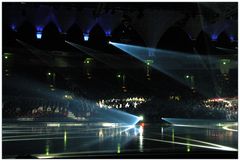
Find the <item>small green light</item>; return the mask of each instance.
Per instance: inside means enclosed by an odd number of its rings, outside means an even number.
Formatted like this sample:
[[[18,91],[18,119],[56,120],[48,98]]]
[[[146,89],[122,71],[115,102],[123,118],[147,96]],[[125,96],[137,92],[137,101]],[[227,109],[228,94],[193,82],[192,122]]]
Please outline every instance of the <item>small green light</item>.
[[[48,75],[50,76],[51,74],[49,71]]]
[[[5,59],[8,59],[8,56],[4,56]]]
[[[116,76],[119,78],[122,76],[119,74]]]
[[[223,62],[224,65],[226,65],[226,62]]]
[[[91,58],[87,58],[84,60],[84,64],[89,64],[94,60]]]
[[[186,75],[187,80],[189,77],[189,75]]]

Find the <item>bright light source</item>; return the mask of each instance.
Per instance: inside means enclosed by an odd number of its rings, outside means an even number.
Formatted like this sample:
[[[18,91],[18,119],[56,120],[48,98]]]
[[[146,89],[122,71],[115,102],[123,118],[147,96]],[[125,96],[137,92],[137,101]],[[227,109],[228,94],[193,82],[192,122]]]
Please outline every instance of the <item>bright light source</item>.
[[[187,80],[189,77],[189,75],[186,75]]]
[[[109,40],[108,44],[112,44],[111,40],[110,42]]]
[[[48,75],[50,76],[51,74],[49,71]]]
[[[218,35],[214,34],[212,34],[211,37],[212,40],[215,41],[218,39]]]
[[[84,33],[84,41],[88,41],[89,39],[89,34]]]
[[[94,60],[91,58],[87,58],[84,60],[84,64],[89,64]]]
[[[150,60],[145,60],[145,62],[148,66],[152,64],[153,64],[154,61],[149,59]]]
[[[139,116],[139,120],[142,121],[144,119],[143,116]]]
[[[122,76],[119,74],[116,76],[119,78]]]
[[[224,65],[226,65],[226,62],[223,62]]]
[[[105,35],[108,37],[112,36],[111,35],[111,31],[107,31],[106,33],[105,31]]]
[[[8,59],[8,56],[4,56],[5,59]]]
[[[36,32],[36,35],[37,39],[41,39],[42,37],[42,32]]]

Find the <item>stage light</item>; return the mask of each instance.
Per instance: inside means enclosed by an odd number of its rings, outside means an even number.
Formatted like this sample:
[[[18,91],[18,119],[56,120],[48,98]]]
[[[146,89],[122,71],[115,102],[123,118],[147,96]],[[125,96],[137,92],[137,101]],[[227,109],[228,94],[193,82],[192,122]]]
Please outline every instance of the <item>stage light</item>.
[[[108,37],[112,36],[111,35],[111,33],[112,32],[109,31],[105,32],[105,35]]]
[[[212,40],[215,41],[217,40],[218,36],[216,34],[212,34],[211,37]]]
[[[51,74],[49,71],[48,73],[49,77]]]
[[[84,34],[84,41],[88,41],[89,39],[89,34],[84,33],[83,36]]]
[[[91,58],[87,58],[84,60],[84,64],[89,64],[94,60]]]
[[[116,76],[119,78],[121,78],[121,75],[119,74]]]
[[[152,65],[154,61],[152,60],[145,60],[145,61],[148,66]]]
[[[144,117],[143,116],[139,116],[139,120],[142,121],[144,120]]]
[[[42,37],[42,32],[36,32],[36,37],[37,39],[41,39]]]
[[[186,79],[187,79],[191,76],[188,75],[186,75]]]
[[[8,59],[8,56],[4,56],[5,59]]]
[[[112,42],[110,41],[108,41],[108,44],[112,44]]]

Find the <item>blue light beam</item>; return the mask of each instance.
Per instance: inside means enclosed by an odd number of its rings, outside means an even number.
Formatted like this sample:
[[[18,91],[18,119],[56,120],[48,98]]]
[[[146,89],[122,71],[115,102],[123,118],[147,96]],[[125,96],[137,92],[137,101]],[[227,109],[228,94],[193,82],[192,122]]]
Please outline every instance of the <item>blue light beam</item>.
[[[183,84],[187,86],[190,86],[189,82],[190,81],[185,79],[184,75],[186,71],[190,69],[193,70],[201,70],[208,74],[212,69],[216,69],[218,65],[219,61],[217,58],[209,56],[202,56],[195,54],[186,53],[166,50],[144,47],[113,42],[109,41],[111,42],[108,43],[122,50],[126,53],[134,57],[144,63],[147,59],[151,59],[155,62],[151,64],[151,68],[152,67],[161,72],[165,74]],[[205,95],[206,95],[210,94],[205,90],[209,90],[209,88],[199,88],[200,92]],[[154,54],[154,56],[149,57],[149,52]],[[214,67],[216,68],[211,68]]]

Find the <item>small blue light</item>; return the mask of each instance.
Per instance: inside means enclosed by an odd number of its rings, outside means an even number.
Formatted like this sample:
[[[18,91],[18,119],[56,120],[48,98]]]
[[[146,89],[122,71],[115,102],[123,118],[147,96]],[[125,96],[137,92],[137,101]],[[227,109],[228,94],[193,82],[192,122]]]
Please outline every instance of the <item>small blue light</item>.
[[[15,31],[16,31],[16,25],[14,24],[12,24],[11,27],[12,30]]]
[[[37,32],[36,35],[37,39],[41,39],[42,37],[42,32]]]
[[[232,42],[234,41],[234,36],[231,36],[229,37]]]
[[[84,33],[83,36],[84,34],[84,41],[88,41],[89,39],[89,34]]]
[[[216,34],[212,34],[211,37],[212,40],[215,41],[217,40],[218,36]]]
[[[39,32],[42,32],[43,31],[43,27],[41,26],[36,26],[36,30]]]
[[[108,37],[112,36],[111,35],[111,33],[112,32],[109,31],[105,32],[105,35]]]

